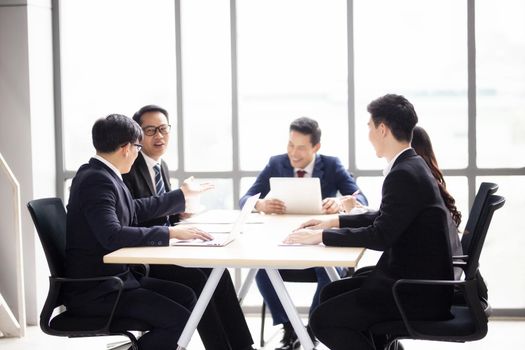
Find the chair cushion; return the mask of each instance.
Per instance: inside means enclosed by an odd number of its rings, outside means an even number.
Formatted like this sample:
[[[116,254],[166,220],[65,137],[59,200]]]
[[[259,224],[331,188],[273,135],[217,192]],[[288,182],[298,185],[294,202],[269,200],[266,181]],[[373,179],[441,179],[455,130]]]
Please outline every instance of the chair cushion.
[[[451,311],[453,318],[449,320],[437,321],[411,321],[410,324],[413,329],[420,333],[435,336],[441,336],[445,337],[449,336],[453,337],[460,336],[467,336],[472,334],[476,331],[474,322],[467,307],[461,306],[452,306]],[[404,337],[409,336],[407,331],[402,321],[393,321],[391,322],[384,322],[374,325],[371,329],[372,333],[377,334],[385,334],[394,335],[397,337]]]

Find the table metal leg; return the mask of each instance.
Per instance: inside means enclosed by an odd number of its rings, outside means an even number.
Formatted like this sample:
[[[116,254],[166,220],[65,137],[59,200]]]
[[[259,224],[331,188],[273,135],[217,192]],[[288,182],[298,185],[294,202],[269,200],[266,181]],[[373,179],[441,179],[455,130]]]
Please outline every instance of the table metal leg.
[[[210,300],[225,270],[225,267],[215,267],[210,274],[193,310],[190,316],[178,341],[178,350],[186,349]]]
[[[291,298],[290,297],[284,285],[284,283],[277,269],[265,268],[266,271],[270,280],[289,319],[300,341],[303,348],[309,350],[314,349],[314,345],[306,330],[306,329],[301,320]]]
[[[326,271],[329,277],[332,282],[340,280],[341,278],[336,268],[334,267],[325,267],[325,271]]]
[[[246,278],[242,285],[238,294],[238,298],[239,302],[241,305],[251,286],[259,269],[253,268],[251,269],[250,269]]]

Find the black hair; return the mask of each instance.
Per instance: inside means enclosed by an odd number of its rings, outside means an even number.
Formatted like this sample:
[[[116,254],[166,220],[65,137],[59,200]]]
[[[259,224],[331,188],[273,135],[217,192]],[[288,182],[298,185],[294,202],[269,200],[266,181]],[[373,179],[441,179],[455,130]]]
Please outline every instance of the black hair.
[[[292,122],[290,125],[289,131],[296,131],[306,135],[310,135],[310,141],[313,146],[317,145],[320,141],[321,137],[321,130],[318,125],[317,121],[307,117],[300,117]]]
[[[159,106],[155,105],[146,105],[141,108],[134,114],[133,119],[136,122],[141,126],[142,126],[142,122],[141,117],[142,119],[143,114],[150,112],[159,112],[163,114],[169,122],[169,118],[167,110]]]
[[[138,124],[127,116],[118,114],[112,114],[104,118],[98,119],[94,124],[92,130],[92,139],[94,147],[98,152],[107,153],[115,151],[120,147],[129,143],[142,142],[143,133],[142,130]]]
[[[412,104],[404,97],[400,95],[388,94],[387,95],[380,97],[373,101],[367,106],[367,110],[370,114],[376,128],[380,123],[384,123],[392,132],[393,136],[399,141],[403,141],[410,142],[412,138],[412,131],[418,121],[418,117]]]
[[[446,206],[449,210],[457,227],[461,223],[462,215],[460,211],[458,210],[453,197],[448,191],[446,187],[446,183],[442,172],[439,168],[430,138],[427,132],[421,126],[416,126],[413,131],[413,136],[411,145],[419,156],[421,156],[426,162],[438,184],[439,189]]]

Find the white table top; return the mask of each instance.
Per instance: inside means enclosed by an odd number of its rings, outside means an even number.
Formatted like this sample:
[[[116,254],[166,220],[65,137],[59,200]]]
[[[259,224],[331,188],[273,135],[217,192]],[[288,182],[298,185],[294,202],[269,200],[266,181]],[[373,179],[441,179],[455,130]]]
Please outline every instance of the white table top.
[[[120,263],[173,264],[191,267],[245,267],[262,268],[266,267],[277,268],[297,268],[341,266],[348,267],[354,267],[362,256],[364,248],[326,247],[322,245],[314,246],[285,246],[279,245],[283,238],[301,223],[313,217],[312,215],[262,215],[253,213],[244,227],[243,233],[231,243],[224,247],[204,246],[206,247],[192,246],[140,247],[120,249],[105,256],[104,263]],[[211,211],[189,219],[198,222],[202,222],[199,217],[209,222],[217,222],[217,218],[224,218],[229,217],[226,221],[235,218],[235,214],[229,211]]]

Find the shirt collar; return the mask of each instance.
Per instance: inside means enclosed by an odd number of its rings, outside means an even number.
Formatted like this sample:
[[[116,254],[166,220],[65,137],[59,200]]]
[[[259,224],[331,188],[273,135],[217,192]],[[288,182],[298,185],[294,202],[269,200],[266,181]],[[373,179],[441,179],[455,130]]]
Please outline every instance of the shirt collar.
[[[159,164],[160,165],[162,160],[160,157],[158,161],[157,161],[152,158],[148,156],[143,152],[141,151],[142,154],[145,160],[148,167],[148,168],[152,168],[157,164]]]
[[[100,161],[107,166],[122,180],[122,175],[118,169],[110,162],[101,156],[97,154],[92,158],[94,158]]]
[[[411,147],[407,147],[399,152],[387,165],[384,169],[383,171],[383,175],[386,176],[388,175],[392,168],[395,162],[400,155],[409,149],[411,149]]]
[[[297,173],[298,170],[302,170],[306,171],[307,176],[310,177],[312,176],[315,163],[316,159],[316,155],[314,155],[313,160],[304,168],[294,168],[294,174]]]

